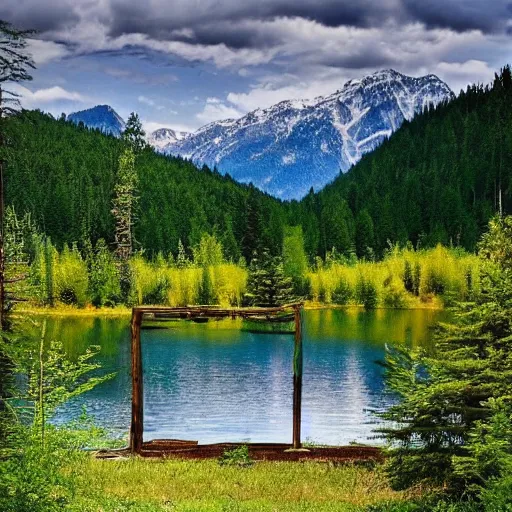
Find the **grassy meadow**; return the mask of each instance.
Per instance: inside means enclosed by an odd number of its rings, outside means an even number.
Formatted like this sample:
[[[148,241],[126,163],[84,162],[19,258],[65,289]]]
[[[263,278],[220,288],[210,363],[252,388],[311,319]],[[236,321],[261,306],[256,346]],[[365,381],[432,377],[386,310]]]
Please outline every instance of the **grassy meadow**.
[[[235,511],[278,511],[353,512],[365,510],[369,505],[405,499],[405,495],[391,490],[379,468],[369,468],[352,465],[336,465],[321,463],[259,462],[248,468],[221,465],[216,461],[152,460],[135,458],[121,461],[88,459],[80,469],[80,488],[90,490],[76,503],[85,510],[103,511],[118,510],[196,512]]]

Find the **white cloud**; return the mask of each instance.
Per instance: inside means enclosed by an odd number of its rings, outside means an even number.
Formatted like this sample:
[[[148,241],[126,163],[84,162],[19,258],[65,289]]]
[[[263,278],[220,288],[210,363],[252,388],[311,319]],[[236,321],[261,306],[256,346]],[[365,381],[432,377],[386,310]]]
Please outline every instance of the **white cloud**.
[[[55,86],[50,88],[40,89],[33,91],[18,84],[12,84],[14,85],[9,89],[16,93],[20,96],[20,101],[23,107],[28,109],[35,108],[43,108],[48,105],[57,102],[77,102],[81,103],[87,101],[87,98],[77,92],[69,91],[59,86]]]
[[[156,104],[155,101],[143,95],[138,96],[138,98],[139,102],[152,107],[155,107]]]
[[[469,84],[476,83],[488,83],[493,79],[495,70],[490,67],[486,62],[479,60],[471,59],[464,62],[442,62],[438,64],[433,68],[432,72],[436,74],[442,79],[451,84],[454,91],[458,93],[460,89],[465,89]]]
[[[212,102],[207,100],[203,110],[195,115],[197,120],[204,124],[207,124],[216,121],[235,118],[233,119],[241,118],[244,113],[232,106],[227,105],[219,100],[216,102]]]
[[[48,63],[54,60],[58,60],[70,54],[70,53],[66,46],[52,41],[48,41],[37,39],[27,39],[27,50],[29,54],[31,54],[36,66],[40,66]]]

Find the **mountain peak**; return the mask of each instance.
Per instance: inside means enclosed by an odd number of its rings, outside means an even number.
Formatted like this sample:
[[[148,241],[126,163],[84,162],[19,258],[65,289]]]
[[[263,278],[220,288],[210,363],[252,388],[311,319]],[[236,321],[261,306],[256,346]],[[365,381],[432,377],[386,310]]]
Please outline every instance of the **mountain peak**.
[[[400,127],[404,120],[410,120],[429,105],[434,105],[453,97],[452,90],[434,74],[417,78],[404,75],[392,69],[385,69],[362,78],[348,81],[341,89],[329,96],[308,100],[286,100],[264,109],[257,109],[236,120],[232,119],[210,123],[184,138],[156,148],[166,153],[189,158],[199,165],[214,166],[241,182],[250,182],[267,192],[284,199],[301,198],[313,187],[318,191],[341,172],[345,172],[366,153],[374,149]]]
[[[81,121],[86,126],[90,128],[97,129],[106,134],[110,134],[119,137],[125,128],[125,123],[124,121],[111,106],[104,104],[87,109],[69,114],[66,119],[78,125]]]
[[[178,142],[183,140],[191,134],[189,132],[179,131],[169,128],[161,128],[152,132],[147,138],[148,143],[158,150],[163,148],[170,144]]]

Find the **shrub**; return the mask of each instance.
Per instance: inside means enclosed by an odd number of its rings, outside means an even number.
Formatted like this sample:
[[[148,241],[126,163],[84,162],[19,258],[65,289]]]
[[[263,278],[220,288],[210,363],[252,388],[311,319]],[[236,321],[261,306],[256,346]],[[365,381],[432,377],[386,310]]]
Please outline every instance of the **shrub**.
[[[341,278],[338,283],[332,294],[332,301],[337,304],[342,305],[346,305],[350,302],[353,297],[353,291],[349,283],[345,278]]]
[[[55,271],[55,291],[56,295],[63,303],[76,305],[82,307],[86,305],[88,298],[89,279],[86,264],[82,258],[75,244],[71,250],[66,246],[57,259]]]
[[[356,299],[359,304],[363,305],[366,310],[374,309],[377,307],[378,301],[377,290],[373,282],[362,276],[360,276],[357,282],[356,287]]]
[[[243,445],[233,449],[224,451],[223,455],[219,459],[219,464],[224,465],[244,467],[249,467],[254,463],[253,459],[250,457],[248,447],[247,445]]]
[[[392,279],[384,288],[383,293],[383,303],[386,307],[393,308],[402,308],[406,307],[407,303],[407,295],[402,283],[398,283],[396,280]]]

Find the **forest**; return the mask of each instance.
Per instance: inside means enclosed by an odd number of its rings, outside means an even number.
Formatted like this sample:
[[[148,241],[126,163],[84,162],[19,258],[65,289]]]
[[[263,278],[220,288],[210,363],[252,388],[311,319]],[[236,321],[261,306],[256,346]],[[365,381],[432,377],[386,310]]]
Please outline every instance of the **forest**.
[[[414,248],[433,248],[439,243],[473,251],[490,218],[499,212],[506,214],[512,211],[512,171],[509,164],[512,154],[512,81],[510,68],[506,66],[489,86],[473,85],[453,101],[426,112],[405,123],[388,141],[320,192],[311,191],[302,201],[282,202],[206,167],[197,169],[190,161],[159,155],[146,146],[137,157],[136,169],[138,181],[134,228],[134,249],[154,258],[158,253],[178,255],[180,241],[189,257],[204,233],[215,235],[221,241],[227,261],[238,262],[242,255],[248,264],[255,250],[268,249],[274,256],[281,253],[285,226],[302,226],[306,254],[310,263],[333,252],[348,257],[352,255],[369,260],[381,258],[390,245],[412,243]],[[10,146],[3,149],[8,163],[6,174],[6,200],[20,216],[28,212],[40,232],[49,237],[59,250],[76,242],[80,249],[103,238],[110,248],[114,241],[114,220],[111,213],[115,182],[123,144],[120,140],[36,111],[26,111],[7,122],[6,131]]]

